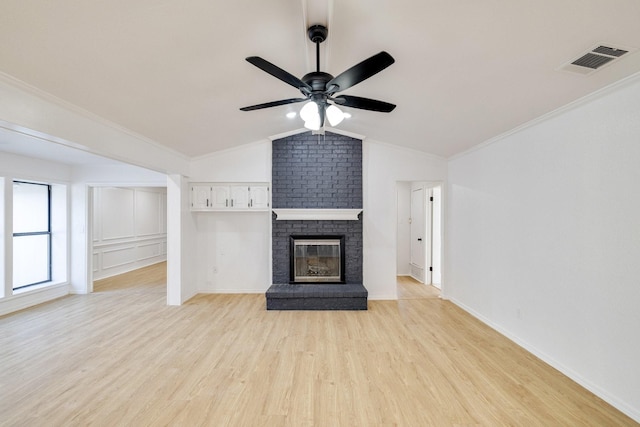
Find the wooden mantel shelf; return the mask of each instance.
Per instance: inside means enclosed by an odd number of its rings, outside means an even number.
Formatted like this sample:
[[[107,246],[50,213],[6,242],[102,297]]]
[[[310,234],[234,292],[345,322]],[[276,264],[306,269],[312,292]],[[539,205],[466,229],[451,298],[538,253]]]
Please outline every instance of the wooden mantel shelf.
[[[358,216],[362,211],[362,209],[272,209],[277,216],[276,220],[358,220]]]

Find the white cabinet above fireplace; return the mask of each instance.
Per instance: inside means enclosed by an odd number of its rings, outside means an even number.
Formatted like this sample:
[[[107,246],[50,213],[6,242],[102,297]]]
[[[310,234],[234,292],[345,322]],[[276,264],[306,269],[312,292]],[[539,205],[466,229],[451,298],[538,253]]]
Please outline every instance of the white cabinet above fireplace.
[[[270,205],[269,188],[269,183],[191,183],[191,211],[268,211]]]

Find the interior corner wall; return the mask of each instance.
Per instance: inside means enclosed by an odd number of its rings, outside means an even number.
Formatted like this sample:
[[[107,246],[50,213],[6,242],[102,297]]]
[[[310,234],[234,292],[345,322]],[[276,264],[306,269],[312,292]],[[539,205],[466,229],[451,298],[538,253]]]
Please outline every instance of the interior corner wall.
[[[397,299],[396,279],[397,271],[397,182],[402,181],[415,181],[444,182],[447,175],[447,160],[421,152],[367,139],[363,143],[363,255],[364,259],[363,268],[364,284],[369,293],[369,299],[388,300]]]
[[[640,321],[640,290],[637,267],[640,256],[640,200],[638,189],[640,178],[640,78],[636,77],[580,104],[491,144],[451,160],[449,164],[446,265],[448,297],[453,301],[640,422],[640,343],[638,332]]]
[[[261,293],[266,291],[270,285],[270,265],[271,249],[270,245],[271,221],[270,210],[257,212],[187,212],[187,217],[193,229],[193,238],[189,244],[194,248],[192,253],[194,287],[198,293]],[[192,161],[189,180],[193,182],[271,182],[271,141],[259,141],[203,156]]]

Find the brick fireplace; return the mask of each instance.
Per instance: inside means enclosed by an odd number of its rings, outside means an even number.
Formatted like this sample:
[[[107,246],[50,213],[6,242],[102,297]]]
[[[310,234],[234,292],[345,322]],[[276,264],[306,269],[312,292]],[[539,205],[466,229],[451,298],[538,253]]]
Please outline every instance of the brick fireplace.
[[[316,212],[360,212],[362,208],[362,141],[352,138],[327,132],[323,135],[313,135],[308,132],[273,141],[272,164],[272,258],[273,284],[267,292],[267,309],[366,309],[367,292],[362,283],[362,214],[345,219],[330,219],[314,216]],[[301,283],[292,276],[292,249],[292,239],[296,236],[303,236],[307,239],[339,238],[342,242],[344,255],[340,280],[330,280],[325,283]],[[279,218],[277,213],[291,210],[302,213],[304,218],[284,219],[284,214]],[[327,265],[310,267],[309,275],[314,275],[313,270],[323,270]]]

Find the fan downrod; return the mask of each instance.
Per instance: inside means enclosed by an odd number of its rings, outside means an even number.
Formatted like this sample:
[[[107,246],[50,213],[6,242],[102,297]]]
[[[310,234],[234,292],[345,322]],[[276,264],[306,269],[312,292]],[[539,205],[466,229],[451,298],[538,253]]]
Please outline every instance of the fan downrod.
[[[327,73],[320,71],[320,44],[325,41],[328,35],[328,30],[325,26],[317,24],[308,28],[308,37],[316,46],[316,71],[306,74],[301,80],[312,88],[312,92],[310,93],[302,92],[317,103],[326,102],[326,94],[320,95],[326,91],[326,83],[333,79],[333,76]],[[316,96],[309,96],[312,94]]]

